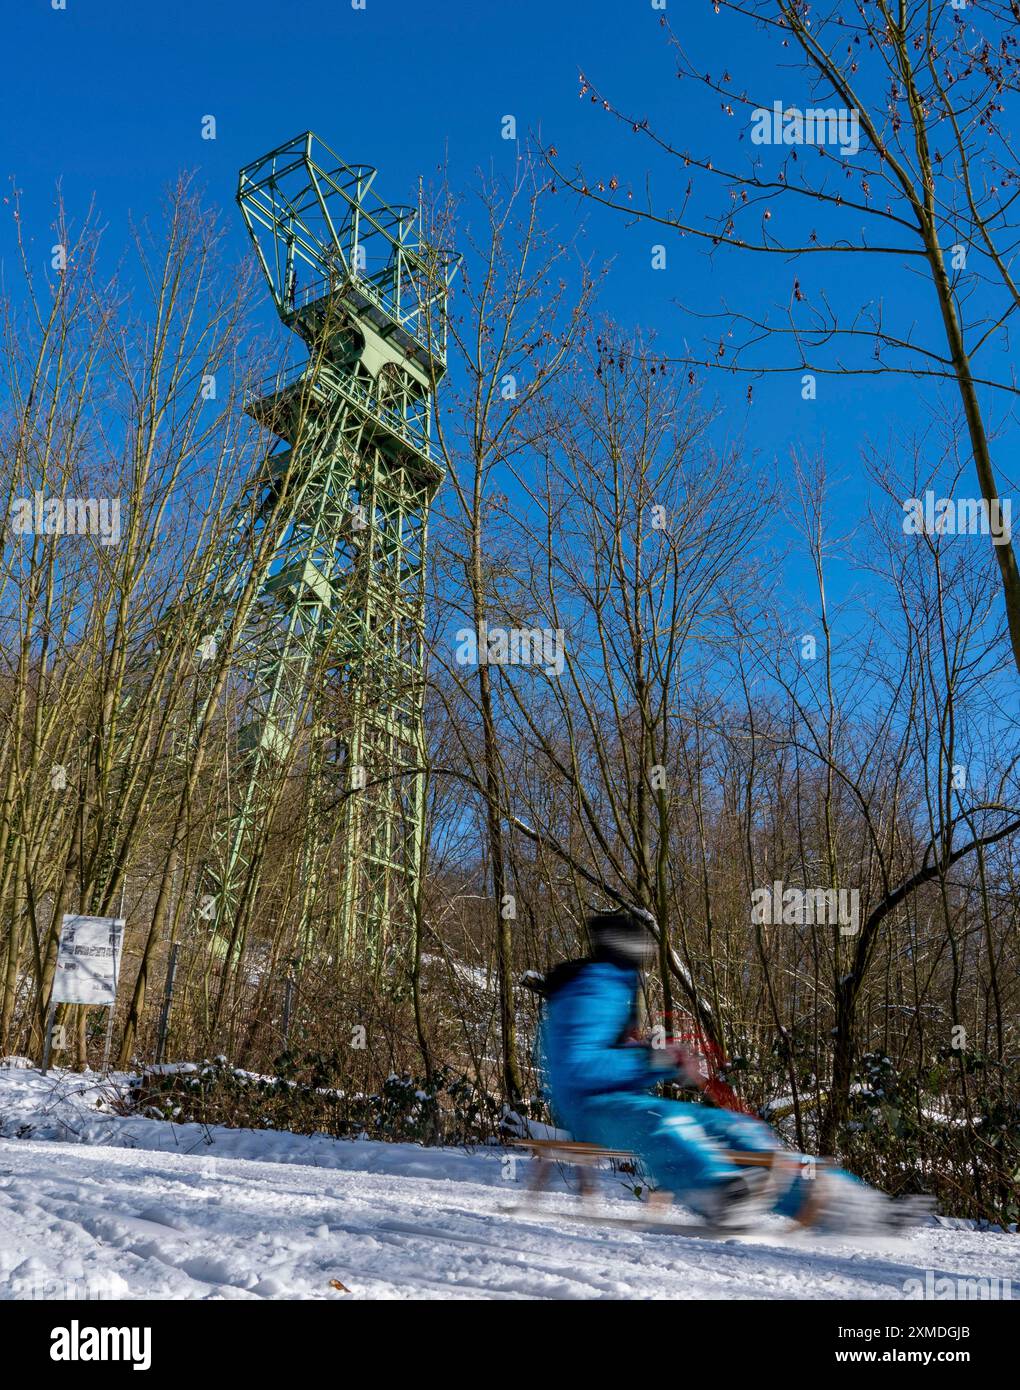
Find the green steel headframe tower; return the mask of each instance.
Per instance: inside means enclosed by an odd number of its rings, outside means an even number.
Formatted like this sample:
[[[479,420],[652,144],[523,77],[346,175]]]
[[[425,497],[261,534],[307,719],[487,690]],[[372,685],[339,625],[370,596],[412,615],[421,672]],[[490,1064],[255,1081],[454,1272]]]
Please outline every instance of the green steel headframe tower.
[[[410,918],[424,828],[422,670],[428,508],[444,475],[430,444],[432,391],[445,370],[446,301],[458,259],[425,239],[420,208],[387,205],[374,196],[375,169],[346,163],[308,131],[241,170],[237,199],[281,318],[303,341],[308,361],[279,376],[245,407],[284,444],[272,458],[260,514],[286,509],[259,592],[241,732],[244,766],[242,798],[221,832],[208,874],[215,951],[236,960],[242,943],[237,921],[241,902],[251,903],[258,877],[258,850],[279,778],[301,730],[312,729],[309,769],[326,775],[346,794],[338,798],[344,869],[331,949],[343,954],[357,947],[379,955]],[[336,824],[312,828],[302,871],[314,881],[323,847],[335,838]],[[222,587],[236,587],[243,562],[233,562]]]

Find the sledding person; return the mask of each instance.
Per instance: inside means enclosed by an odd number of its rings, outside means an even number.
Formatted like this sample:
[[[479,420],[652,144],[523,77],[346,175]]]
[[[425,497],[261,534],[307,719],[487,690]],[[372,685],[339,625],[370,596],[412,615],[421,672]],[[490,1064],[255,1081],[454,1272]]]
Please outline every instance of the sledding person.
[[[653,1093],[658,1082],[678,1077],[694,1085],[698,1080],[683,1049],[673,1045],[657,1048],[630,1041],[636,1025],[641,973],[654,959],[657,945],[648,928],[652,919],[638,908],[595,913],[588,920],[591,956],[556,967],[542,984],[545,1006],[540,1038],[546,1081],[556,1122],[570,1130],[575,1140],[636,1152],[658,1186],[718,1225],[738,1226],[768,1211],[823,1229],[872,1230],[887,1223],[891,1202],[839,1169],[820,1169],[785,1150],[769,1126],[748,1115],[703,1104],[663,1099]],[[757,1166],[737,1166],[732,1153],[782,1156]]]

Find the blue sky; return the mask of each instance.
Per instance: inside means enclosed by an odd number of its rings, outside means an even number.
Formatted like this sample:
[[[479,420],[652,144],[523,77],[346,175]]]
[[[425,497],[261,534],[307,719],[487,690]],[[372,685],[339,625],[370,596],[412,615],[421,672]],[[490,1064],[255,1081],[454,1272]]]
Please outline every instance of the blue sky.
[[[156,214],[163,186],[182,168],[198,168],[209,199],[227,207],[239,256],[248,244],[233,202],[238,168],[306,128],[313,129],[346,159],[379,167],[378,192],[390,202],[412,201],[420,173],[428,179],[446,153],[453,183],[467,186],[476,168],[510,169],[515,149],[499,135],[502,116],[514,113],[520,131],[538,130],[568,164],[579,158],[597,172],[641,174],[648,161],[643,143],[578,97],[578,69],[675,135],[714,117],[685,107],[691,89],[678,84],[650,0],[590,0],[573,4],[520,0],[504,5],[488,0],[367,0],[363,11],[342,0],[70,0],[58,11],[49,0],[6,0],[4,19],[6,54],[0,129],[0,177],[14,175],[23,194],[24,216],[46,252],[51,200],[58,179],[70,208],[84,210],[94,194],[114,249],[125,243],[128,215]],[[841,530],[851,527],[865,502],[860,449],[925,419],[907,379],[823,379],[816,402],[802,402],[798,379],[778,376],[756,384],[754,407],[745,405],[746,381],[714,376],[708,385],[725,407],[720,432],[744,436],[763,461],[785,460],[792,445],[812,452],[824,443],[832,476],[847,479],[838,492]],[[587,208],[585,245],[596,261],[613,259],[601,306],[621,323],[656,330],[662,350],[682,354],[684,338],[700,331],[676,306],[679,298],[714,311],[724,295],[734,302],[784,297],[795,272],[772,259],[731,255],[713,267],[693,240],[681,241]],[[765,52],[733,53],[709,3],[671,0],[669,15],[694,52],[758,71]],[[829,289],[868,292],[860,262],[827,270]],[[776,78],[775,96],[809,103],[796,75]],[[661,239],[669,245],[666,271],[650,270],[650,246]],[[656,186],[672,197],[683,171],[677,166]],[[563,223],[577,215],[576,201],[565,197],[556,205]],[[216,117],[217,139],[201,139],[202,118]],[[721,124],[721,146],[733,153],[733,128]],[[834,592],[845,591],[848,574],[835,574]],[[0,230],[0,255],[10,243],[6,224]]]

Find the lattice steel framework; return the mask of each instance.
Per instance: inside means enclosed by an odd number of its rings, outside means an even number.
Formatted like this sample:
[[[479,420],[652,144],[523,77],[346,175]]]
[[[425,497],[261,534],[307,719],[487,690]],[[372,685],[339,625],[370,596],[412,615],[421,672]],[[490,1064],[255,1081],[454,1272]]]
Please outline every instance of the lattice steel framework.
[[[422,656],[428,511],[443,474],[430,443],[432,389],[445,370],[446,298],[458,258],[431,245],[422,233],[420,208],[388,206],[373,195],[374,168],[348,165],[309,131],[240,170],[239,205],[281,317],[307,347],[308,361],[272,380],[246,408],[286,445],[274,458],[258,511],[264,522],[278,507],[289,508],[258,591],[241,733],[245,772],[241,801],[219,835],[208,877],[214,950],[235,960],[243,943],[239,922],[256,889],[265,831],[287,762],[302,728],[312,731],[309,767],[351,793],[340,800],[344,873],[331,946],[341,952],[365,946],[379,955],[411,913],[424,826],[422,767]],[[304,846],[305,902],[313,900],[322,851],[337,829],[312,822]],[[225,592],[240,588],[247,548],[242,543],[222,580]]]

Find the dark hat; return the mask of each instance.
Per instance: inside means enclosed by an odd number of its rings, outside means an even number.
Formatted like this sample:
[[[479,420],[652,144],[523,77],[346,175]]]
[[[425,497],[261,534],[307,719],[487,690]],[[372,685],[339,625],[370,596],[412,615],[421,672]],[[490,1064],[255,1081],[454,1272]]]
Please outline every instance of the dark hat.
[[[587,925],[595,956],[638,967],[647,965],[654,959],[656,943],[649,929],[655,920],[645,910],[623,907],[594,913],[587,918]]]

